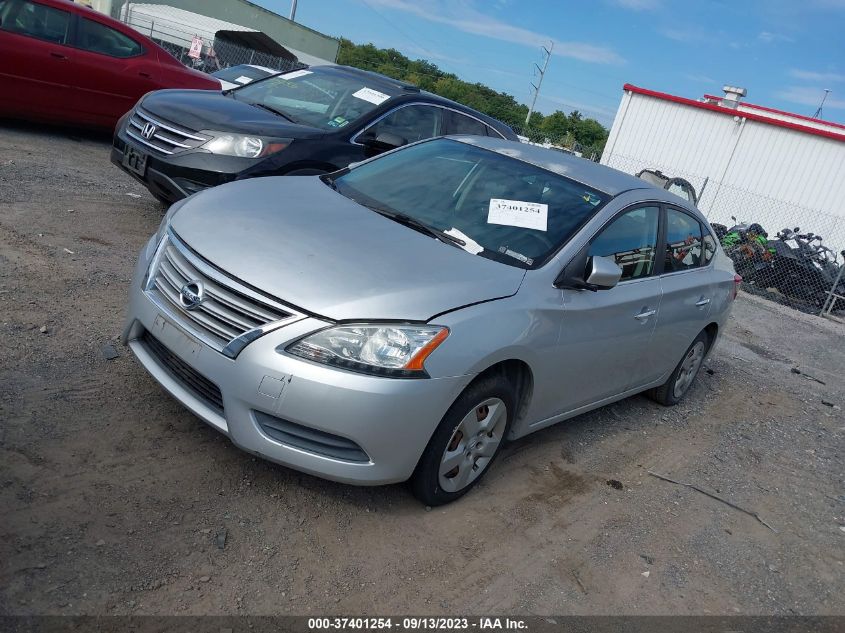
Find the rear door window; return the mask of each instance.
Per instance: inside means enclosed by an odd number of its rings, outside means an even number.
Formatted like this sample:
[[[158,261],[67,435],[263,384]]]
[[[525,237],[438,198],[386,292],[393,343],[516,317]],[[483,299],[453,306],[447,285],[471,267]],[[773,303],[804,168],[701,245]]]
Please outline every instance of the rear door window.
[[[487,136],[487,126],[483,123],[474,118],[456,112],[450,111],[449,134],[461,134]]]
[[[703,263],[702,230],[700,223],[694,218],[686,213],[675,209],[669,208],[667,212],[666,241],[664,267],[664,272],[676,272],[696,268]]]
[[[67,44],[70,21],[69,12],[26,0],[6,0],[0,7],[0,29],[11,32],[29,36],[59,44]]]
[[[613,220],[591,243],[588,255],[611,258],[623,271],[620,281],[643,278],[653,274],[658,231],[659,207],[640,207],[624,213]]]
[[[368,129],[364,134],[375,137],[383,133],[396,134],[407,142],[411,143],[440,135],[443,109],[438,107],[419,105],[414,105],[399,108],[386,116]]]
[[[142,54],[144,50],[141,45],[126,35],[112,28],[98,22],[83,17],[79,23],[76,41],[78,47],[88,51],[118,58],[128,58]]]

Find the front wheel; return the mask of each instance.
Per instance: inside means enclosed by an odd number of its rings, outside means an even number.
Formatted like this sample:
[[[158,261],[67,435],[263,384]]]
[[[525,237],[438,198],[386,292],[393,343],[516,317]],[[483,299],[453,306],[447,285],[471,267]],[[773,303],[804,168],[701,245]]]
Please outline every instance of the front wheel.
[[[691,344],[685,353],[682,359],[664,384],[648,391],[647,395],[657,402],[666,406],[674,406],[680,401],[694,381],[700,369],[709,346],[709,337],[706,331],[702,331]]]
[[[515,396],[513,387],[501,376],[489,376],[472,383],[458,398],[441,421],[428,444],[411,478],[411,485],[414,495],[426,505],[437,506],[456,500],[477,484],[497,455],[510,427],[515,407]]]

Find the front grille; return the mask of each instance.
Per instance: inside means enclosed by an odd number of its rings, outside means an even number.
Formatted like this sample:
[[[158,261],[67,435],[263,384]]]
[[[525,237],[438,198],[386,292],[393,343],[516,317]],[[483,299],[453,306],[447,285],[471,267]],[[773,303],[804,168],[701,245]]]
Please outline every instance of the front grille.
[[[174,234],[170,233],[162,247],[148,292],[185,328],[211,347],[232,357],[244,346],[263,332],[263,328],[269,324],[287,321],[298,316],[283,307],[217,272],[206,262],[190,251]],[[203,300],[196,306],[187,307],[182,295],[184,286],[194,284],[193,288],[202,288]]]
[[[370,461],[369,456],[359,445],[352,440],[319,430],[307,427],[258,411],[252,411],[256,421],[267,436],[279,442],[299,449],[345,461],[360,463]]]
[[[163,122],[144,112],[140,108],[136,108],[131,114],[126,127],[126,134],[135,141],[162,154],[169,155],[175,154],[201,146],[211,138],[186,129],[176,125]],[[148,137],[144,130],[153,131]]]
[[[224,409],[222,395],[217,386],[175,355],[153,336],[145,330],[140,340],[146,348],[159,362],[162,367],[167,370],[170,375],[207,404],[222,414]]]

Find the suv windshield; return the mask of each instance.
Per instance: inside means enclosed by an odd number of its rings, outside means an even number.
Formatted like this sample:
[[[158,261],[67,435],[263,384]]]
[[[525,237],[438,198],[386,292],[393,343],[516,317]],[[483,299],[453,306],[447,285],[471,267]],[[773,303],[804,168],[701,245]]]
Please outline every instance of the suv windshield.
[[[590,217],[609,199],[607,195],[567,178],[514,158],[463,142],[447,139],[436,139],[414,145],[361,165],[334,180],[333,185],[340,193],[363,205],[388,215],[400,214],[457,239],[458,246],[470,252],[525,269],[539,267]]]
[[[281,113],[297,123],[328,130],[343,128],[390,98],[390,96],[368,85],[367,78],[341,72],[335,69],[318,67],[312,69],[295,71],[243,86],[230,94],[238,100],[262,106],[267,109]]]

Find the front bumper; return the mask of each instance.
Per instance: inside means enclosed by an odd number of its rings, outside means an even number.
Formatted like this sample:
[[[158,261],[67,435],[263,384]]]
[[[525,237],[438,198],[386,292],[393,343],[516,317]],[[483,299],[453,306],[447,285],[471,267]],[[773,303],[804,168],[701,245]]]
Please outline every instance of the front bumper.
[[[164,156],[128,138],[125,132],[126,116],[117,123],[113,137],[110,158],[112,163],[144,185],[155,195],[172,203],[199,191],[235,180],[239,173],[255,165],[255,161],[243,158],[222,156],[203,151],[192,151],[168,156]],[[131,144],[139,151],[147,155],[146,171],[143,176],[127,169],[122,163],[127,144]]]
[[[395,379],[374,377],[330,368],[275,351],[302,336],[329,324],[310,316],[268,333],[246,346],[233,360],[198,341],[157,305],[141,287],[155,244],[149,244],[143,251],[132,279],[124,340],[150,374],[181,403],[199,417],[229,437],[236,446],[267,459],[321,477],[351,484],[373,485],[404,481],[411,475],[429,439],[452,402],[471,380],[472,375],[426,379]],[[286,440],[285,434],[267,432],[267,415],[336,444],[357,445],[366,457],[348,459],[311,450],[312,444]],[[162,354],[149,344],[150,335],[183,363],[218,388],[222,401],[222,410],[193,383],[162,360]]]

